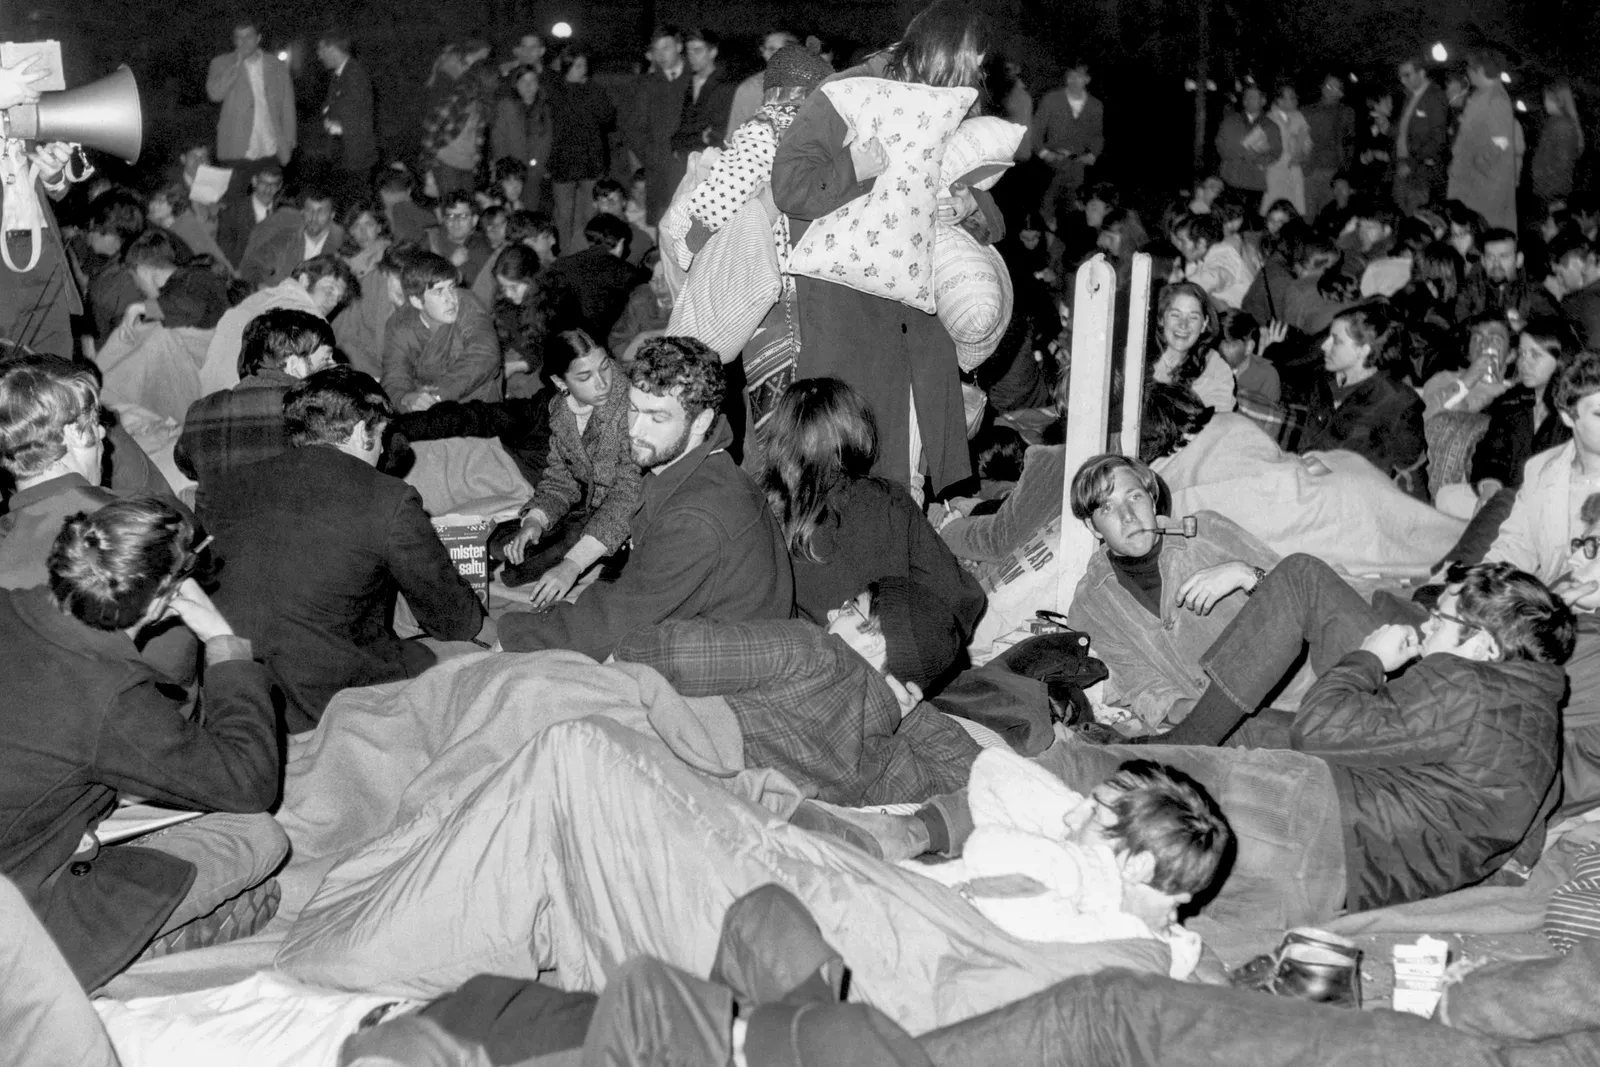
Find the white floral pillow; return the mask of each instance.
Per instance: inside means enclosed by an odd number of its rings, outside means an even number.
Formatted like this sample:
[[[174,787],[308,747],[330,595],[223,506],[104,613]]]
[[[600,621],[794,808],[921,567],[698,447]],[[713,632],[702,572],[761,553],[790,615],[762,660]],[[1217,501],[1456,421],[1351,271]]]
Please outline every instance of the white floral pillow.
[[[899,301],[926,313],[934,312],[933,243],[940,170],[947,140],[962,121],[977,95],[973,88],[935,88],[872,78],[849,78],[820,87],[860,141],[876,137],[885,149],[889,166],[877,178],[872,191],[815,220],[789,256],[789,272],[847,286],[874,295]]]

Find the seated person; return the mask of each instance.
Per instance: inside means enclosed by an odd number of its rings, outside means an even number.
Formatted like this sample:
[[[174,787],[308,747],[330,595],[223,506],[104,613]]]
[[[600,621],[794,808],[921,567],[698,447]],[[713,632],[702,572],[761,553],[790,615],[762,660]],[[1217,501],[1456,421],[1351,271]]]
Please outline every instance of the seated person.
[[[627,194],[621,183],[614,178],[604,177],[594,181],[593,196],[593,215],[611,215],[629,222],[630,238],[626,260],[631,266],[646,267],[645,258],[656,245],[653,235],[630,221]],[[584,238],[580,241],[578,250],[589,245],[590,241],[585,230]]]
[[[362,291],[329,320],[333,326],[338,349],[352,367],[375,378],[381,378],[385,329],[389,320],[406,302],[400,281],[406,258],[421,252],[416,245],[395,243],[387,246],[374,264],[362,278]],[[358,220],[358,231],[366,227]]]
[[[1222,224],[1215,214],[1183,216],[1176,224],[1171,237],[1183,258],[1181,277],[1196,284],[1220,306],[1237,309],[1254,281],[1254,272],[1248,268],[1237,246],[1225,241]]]
[[[1047,770],[1019,763],[1019,757],[998,753],[980,757],[969,787],[935,798],[909,815],[872,815],[804,801],[792,821],[803,826],[813,823],[891,861],[929,855],[957,858],[955,864],[931,864],[918,871],[943,883],[968,874],[1002,877],[995,867],[1009,864],[1014,885],[991,897],[971,883],[963,894],[1004,929],[1014,925],[1018,906],[1047,888],[1054,890],[1056,911],[1072,913],[1052,923],[1078,936],[1039,939],[1087,942],[1121,936],[1161,936],[1177,925],[1177,911],[1215,882],[1234,838],[1227,818],[1204,787],[1183,771],[1144,758],[1122,762],[1108,778],[1082,793],[1057,792]],[[1029,826],[1048,823],[1050,827],[1029,833],[1005,825],[1018,813]],[[1020,812],[995,811],[1006,804],[1026,805]],[[1049,919],[1034,914],[1034,933]],[[1106,884],[1113,871],[1119,884]]]
[[[607,337],[622,314],[635,287],[646,279],[645,272],[627,262],[628,250],[632,238],[628,223],[612,215],[599,213],[585,224],[584,233],[589,247],[558,259],[549,269],[546,282],[573,307],[580,318],[580,324],[593,338]]]
[[[124,321],[139,319],[158,321],[170,328],[214,329],[229,306],[226,282],[208,267],[196,265],[180,265],[172,241],[161,230],[150,230],[134,241],[124,252],[123,265],[131,273],[143,300],[130,305],[123,313]]]
[[[240,379],[239,363],[245,326],[265,311],[282,307],[309,312],[332,322],[346,302],[361,296],[362,288],[343,258],[331,252],[303,262],[288,280],[270,288],[258,291],[225,313],[218,322],[199,373],[199,393],[194,399],[233,387]]]
[[[761,492],[725,452],[733,437],[726,420],[717,414],[724,392],[723,368],[716,354],[696,338],[662,337],[647,340],[629,366],[630,441],[634,463],[645,473],[638,506],[630,520],[631,558],[616,582],[599,582],[585,590],[575,603],[558,602],[541,613],[508,613],[501,621],[501,642],[509,652],[565,647],[603,660],[629,630],[674,619],[704,618],[722,622],[788,618],[794,613],[792,572],[782,535]]]
[[[375,469],[392,409],[375,381],[349,368],[336,367],[312,375],[290,389],[284,397],[284,420],[291,448],[279,456],[241,468],[208,491],[202,517],[215,536],[224,567],[217,603],[252,641],[271,678],[286,698],[285,721],[292,734],[314,728],[332,695],[349,686],[368,686],[415,676],[436,660],[424,645],[400,640],[390,627],[397,594],[402,594],[421,627],[434,639],[463,641],[475,638],[485,626],[484,607],[457,570],[436,533],[415,489]]]
[[[323,254],[341,252],[347,239],[343,227],[334,222],[334,202],[332,194],[324,189],[313,186],[302,190],[299,200],[300,225],[275,237],[273,243],[262,250],[262,269],[259,284],[264,287],[275,285],[293,275],[299,264]]]
[[[1292,267],[1295,278],[1286,288],[1280,318],[1291,328],[1308,337],[1316,337],[1328,329],[1335,315],[1349,307],[1352,302],[1334,298],[1323,292],[1321,282],[1326,274],[1339,268],[1340,256],[1332,241],[1322,236],[1312,235],[1304,238],[1297,249]]]
[[[1192,281],[1178,281],[1163,287],[1157,301],[1155,342],[1151,348],[1160,350],[1147,364],[1147,373],[1152,381],[1188,386],[1209,406],[1219,411],[1233,411],[1236,405],[1234,373],[1216,350],[1220,332],[1215,305],[1199,285]]]
[[[1103,548],[1094,554],[1073,595],[1068,621],[1071,628],[1092,635],[1092,651],[1109,669],[1103,702],[1128,709],[1146,729],[1159,729],[1163,723],[1178,724],[1168,743],[1184,743],[1182,723],[1206,687],[1197,666],[1202,655],[1232,622],[1263,575],[1278,563],[1278,555],[1224,516],[1209,511],[1198,514],[1196,537],[1164,536],[1156,524],[1164,489],[1157,475],[1142,461],[1110,453],[1090,459],[1074,476],[1071,493],[1072,516],[1086,525]]]
[[[461,291],[456,268],[439,255],[418,252],[401,261],[400,287],[406,302],[388,320],[385,328],[382,383],[398,412],[421,411],[441,401],[501,400],[504,371],[500,349],[490,314],[471,294]]]
[[[1512,330],[1502,312],[1491,310],[1462,325],[1466,334],[1465,353],[1457,339],[1453,359],[1423,382],[1421,393],[1425,407],[1425,421],[1442,412],[1479,413],[1512,386],[1506,373],[1512,357]]]
[[[240,361],[241,381],[229,390],[211,394],[190,405],[173,457],[179,470],[197,483],[197,508],[207,492],[230,476],[235,469],[283,453],[289,446],[284,420],[283,402],[285,394],[298,381],[333,364],[334,332],[325,319],[304,311],[282,308],[265,311],[245,327]]]
[[[397,243],[424,244],[429,240],[429,230],[436,225],[436,220],[430,212],[416,203],[413,198],[415,179],[405,167],[393,166],[384,171],[377,184],[377,193],[384,210],[390,231]]]
[[[1244,311],[1224,310],[1219,315],[1220,336],[1217,349],[1234,373],[1236,401],[1241,412],[1253,418],[1270,417],[1277,412],[1281,398],[1281,384],[1277,369],[1263,357],[1265,350],[1284,336],[1285,326],[1275,323],[1263,334],[1262,328],[1254,317]]]
[[[281,736],[265,673],[251,658],[251,649],[189,576],[196,564],[194,524],[168,504],[147,498],[119,501],[66,520],[49,558],[49,585],[0,594],[0,642],[6,649],[8,698],[0,712],[7,743],[0,791],[0,871],[16,883],[87,990],[102,985],[144,953],[159,955],[252,933],[276,910],[276,885],[261,885],[287,854],[288,838],[266,810],[278,799]],[[134,650],[141,631],[175,617],[205,643],[207,664],[199,715]],[[100,847],[92,831],[114,809],[121,791],[189,810],[240,813],[210,815],[130,843]]]
[[[733,622],[675,620],[635,629],[615,646],[616,660],[650,665],[684,697],[723,696],[738,720],[746,765],[779,769],[804,790],[829,801],[852,806],[922,800],[964,785],[979,747],[959,724],[920,701],[952,672],[963,646],[961,631],[943,599],[932,589],[906,577],[883,577],[828,611],[825,627],[804,619]]]
[[[1465,311],[1471,316],[1490,311],[1500,312],[1518,328],[1536,318],[1556,314],[1555,305],[1547,291],[1527,274],[1518,236],[1513,230],[1496,228],[1485,231],[1480,240],[1482,254],[1479,271],[1475,272],[1464,294]]]
[[[492,265],[498,295],[492,302],[494,323],[504,362],[508,396],[533,397],[542,389],[544,376],[543,363],[547,347],[555,343],[552,326],[559,321],[571,321],[574,316],[556,305],[555,296],[542,276],[537,254],[525,245],[518,244],[507,247]]]
[[[1554,400],[1558,417],[1573,430],[1572,440],[1529,459],[1513,504],[1484,558],[1527,569],[1551,585],[1581,616],[1578,644],[1566,668],[1571,689],[1563,715],[1564,745],[1562,818],[1600,807],[1600,630],[1594,613],[1600,606],[1600,568],[1593,559],[1596,532],[1591,516],[1584,513],[1590,488],[1600,477],[1600,355],[1584,351],[1562,373]]]
[[[1589,389],[1600,387],[1600,382],[1568,377],[1581,356],[1576,336],[1564,319],[1545,317],[1531,321],[1519,337],[1515,374],[1517,384],[1484,409],[1491,422],[1473,453],[1468,483],[1477,500],[1468,528],[1444,559],[1469,564],[1482,560],[1512,508],[1529,459],[1571,440],[1573,429],[1561,413],[1572,414],[1572,405]],[[1440,491],[1441,501],[1450,487]]]
[[[553,338],[544,365],[556,392],[547,402],[550,440],[546,464],[532,496],[514,522],[503,523],[489,536],[489,555],[507,562],[502,581],[513,587],[535,582],[530,600],[536,608],[545,608],[566,596],[580,576],[601,559],[615,555],[627,541],[639,499],[641,472],[633,457],[629,434],[629,378],[588,335],[574,329]]]
[[[1394,207],[1374,196],[1358,198],[1353,216],[1337,242],[1345,257],[1346,273],[1356,279],[1360,279],[1369,263],[1389,257],[1395,248],[1394,236],[1399,219]]]
[[[833,377],[798,381],[784,393],[764,431],[766,465],[761,480],[785,535],[794,572],[795,602],[798,616],[820,625],[841,602],[873,580],[891,575],[911,579],[942,597],[956,618],[963,641],[970,637],[986,602],[982,589],[935,533],[917,504],[901,484],[869,476],[879,454],[875,419],[865,400],[849,385]]]
[[[479,209],[474,197],[467,190],[457,190],[442,197],[439,204],[441,223],[428,229],[428,250],[446,260],[463,279],[475,280],[488,260],[492,251],[486,237],[478,231]]]
[[[1301,452],[1343,449],[1361,454],[1388,477],[1404,476],[1410,483],[1402,486],[1414,494],[1426,494],[1426,442],[1423,429],[1423,401],[1414,390],[1392,378],[1389,368],[1399,362],[1402,330],[1386,302],[1373,300],[1337,314],[1323,345],[1325,375],[1310,399],[1307,422],[1297,450]]]
[[[1434,897],[1485,880],[1511,858],[1530,863],[1542,849],[1544,825],[1557,800],[1564,661],[1573,649],[1573,614],[1540,581],[1506,564],[1479,564],[1451,583],[1420,632],[1407,625],[1383,625],[1380,615],[1319,560],[1293,555],[1270,572],[1201,662],[1211,682],[1189,718],[1210,723],[1212,737],[1225,738],[1262,703],[1306,650],[1318,676],[1287,729],[1290,749],[1281,760],[1249,750],[1162,748],[1150,754],[1203,782],[1228,815],[1241,844],[1230,882],[1261,870],[1262,840],[1275,841],[1278,885],[1289,871],[1314,871],[1294,891],[1329,894],[1328,903],[1352,912]],[[1038,760],[1080,793],[1093,785],[1126,748],[1056,744]],[[1281,820],[1332,806],[1338,829],[1284,837]],[[1253,787],[1230,780],[1230,768],[1260,763]],[[1254,803],[1229,803],[1235,787],[1254,791]],[[1284,778],[1268,789],[1266,767]],[[1288,792],[1270,802],[1266,793],[1282,788]],[[905,856],[904,844],[885,857]]]
[[[1575,328],[1586,349],[1600,349],[1600,249],[1580,232],[1568,230],[1556,236],[1550,243],[1548,250],[1552,290],[1560,293],[1559,311]]]

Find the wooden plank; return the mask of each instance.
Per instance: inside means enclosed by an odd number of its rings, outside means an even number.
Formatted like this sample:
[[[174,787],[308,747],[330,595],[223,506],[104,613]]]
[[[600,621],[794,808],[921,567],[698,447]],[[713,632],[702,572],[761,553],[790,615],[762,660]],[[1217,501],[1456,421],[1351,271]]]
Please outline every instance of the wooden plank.
[[[1149,312],[1152,289],[1152,258],[1146,253],[1137,253],[1134,258],[1128,307],[1129,320],[1123,362],[1124,374],[1119,447],[1124,455],[1137,457],[1141,426],[1143,390],[1138,385],[1143,379],[1150,316]]]
[[[1056,610],[1066,611],[1097,543],[1086,527],[1071,517],[1070,493],[1073,476],[1086,460],[1105,451],[1107,444],[1109,406],[1113,361],[1113,330],[1116,291],[1115,271],[1099,254],[1081,266],[1076,276],[1068,408],[1065,431],[1065,473],[1062,491],[1062,518]]]

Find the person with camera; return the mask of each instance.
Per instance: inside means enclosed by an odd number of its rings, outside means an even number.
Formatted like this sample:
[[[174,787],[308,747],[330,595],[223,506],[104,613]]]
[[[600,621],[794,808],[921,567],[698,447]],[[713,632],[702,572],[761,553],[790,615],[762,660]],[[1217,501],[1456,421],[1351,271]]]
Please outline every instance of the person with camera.
[[[74,352],[70,318],[83,313],[82,299],[69,267],[62,238],[49,201],[62,198],[71,183],[66,169],[74,149],[61,142],[31,144],[7,137],[0,145],[0,239],[5,269],[0,275],[0,344],[24,346],[35,352],[70,358]],[[39,101],[39,86],[49,75],[33,55],[13,67],[0,67],[0,110]]]

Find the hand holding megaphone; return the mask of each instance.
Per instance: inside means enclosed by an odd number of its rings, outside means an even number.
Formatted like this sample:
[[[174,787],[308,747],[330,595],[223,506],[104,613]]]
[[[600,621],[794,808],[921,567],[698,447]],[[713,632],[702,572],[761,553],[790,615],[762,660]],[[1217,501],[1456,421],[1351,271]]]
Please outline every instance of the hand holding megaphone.
[[[4,104],[6,87],[0,85],[0,136],[34,142],[68,142],[106,151],[129,162],[137,162],[142,145],[142,115],[136,81],[126,65],[99,81],[70,90],[39,93],[33,90],[27,72],[28,64],[20,64],[3,72],[15,76],[17,84],[11,91],[22,93],[24,100],[30,92],[34,101]]]
[[[47,81],[49,77],[48,69],[36,67],[42,56],[35,54],[28,56],[20,63],[12,67],[0,67],[0,110],[20,104],[31,104],[38,101],[40,93],[36,86]]]

